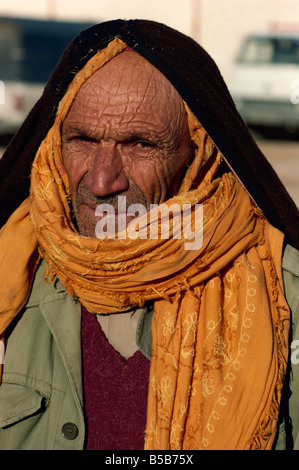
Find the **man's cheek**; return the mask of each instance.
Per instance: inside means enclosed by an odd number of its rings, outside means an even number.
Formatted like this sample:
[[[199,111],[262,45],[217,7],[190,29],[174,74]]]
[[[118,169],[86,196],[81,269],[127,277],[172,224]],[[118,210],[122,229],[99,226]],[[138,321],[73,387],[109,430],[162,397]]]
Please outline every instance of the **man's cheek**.
[[[57,166],[60,176],[64,176],[66,174],[66,170],[64,165],[60,160],[57,165]]]
[[[71,192],[76,192],[80,181],[81,181],[83,177],[86,172],[86,170],[82,161],[81,165],[79,160],[71,159],[67,159],[64,164],[64,170],[68,177]]]

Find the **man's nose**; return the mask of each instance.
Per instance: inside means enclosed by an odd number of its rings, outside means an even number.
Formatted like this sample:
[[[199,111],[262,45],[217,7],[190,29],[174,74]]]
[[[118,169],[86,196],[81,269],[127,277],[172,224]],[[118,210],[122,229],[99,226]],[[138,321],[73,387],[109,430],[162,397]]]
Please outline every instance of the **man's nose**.
[[[95,196],[99,197],[103,197],[128,190],[129,186],[129,181],[126,174],[125,174],[122,157],[119,150],[117,149],[116,145],[110,142],[101,142],[98,149],[91,158],[89,173],[86,177],[86,184]]]

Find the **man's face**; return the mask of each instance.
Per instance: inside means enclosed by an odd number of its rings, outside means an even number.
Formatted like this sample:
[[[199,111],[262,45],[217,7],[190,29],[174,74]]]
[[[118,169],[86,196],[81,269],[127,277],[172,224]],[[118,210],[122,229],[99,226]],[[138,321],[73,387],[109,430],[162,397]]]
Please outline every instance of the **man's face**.
[[[74,214],[79,232],[84,236],[95,237],[95,226],[99,219],[95,214],[96,207],[100,204],[109,204],[114,207],[117,216],[118,196],[126,196],[126,205],[141,204],[149,209],[150,204],[160,204],[178,192],[186,167],[191,155],[190,138],[186,113],[182,99],[167,79],[149,63],[135,52],[125,51],[113,59],[86,81],[77,95],[63,125],[62,134],[62,154],[64,165],[70,181],[71,198]],[[127,217],[126,224],[130,221]]]

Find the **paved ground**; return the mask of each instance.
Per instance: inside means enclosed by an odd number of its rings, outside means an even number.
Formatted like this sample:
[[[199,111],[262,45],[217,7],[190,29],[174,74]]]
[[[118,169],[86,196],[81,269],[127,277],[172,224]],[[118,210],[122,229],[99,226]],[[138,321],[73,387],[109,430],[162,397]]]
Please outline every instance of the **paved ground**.
[[[259,146],[278,175],[298,207],[299,207],[299,141],[268,140],[256,140]]]
[[[264,139],[257,137],[256,139],[258,144],[262,151],[269,161],[299,208],[299,140],[295,141],[289,140],[276,140]],[[4,149],[0,147],[0,158]]]

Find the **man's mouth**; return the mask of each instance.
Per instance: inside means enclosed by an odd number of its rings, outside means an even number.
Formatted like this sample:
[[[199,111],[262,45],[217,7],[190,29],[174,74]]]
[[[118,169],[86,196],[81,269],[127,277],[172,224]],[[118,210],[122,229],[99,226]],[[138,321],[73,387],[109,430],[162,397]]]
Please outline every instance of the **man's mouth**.
[[[92,202],[86,201],[82,203],[82,205],[87,207],[87,208],[91,210],[95,213],[97,206],[98,205]]]
[[[126,208],[121,207],[121,208],[117,205],[107,204],[103,203],[99,204],[89,201],[84,201],[82,204],[83,207],[87,208],[88,211],[92,212],[95,217],[98,218],[102,218],[103,216],[114,217],[122,218],[123,219],[127,217],[127,212]]]

